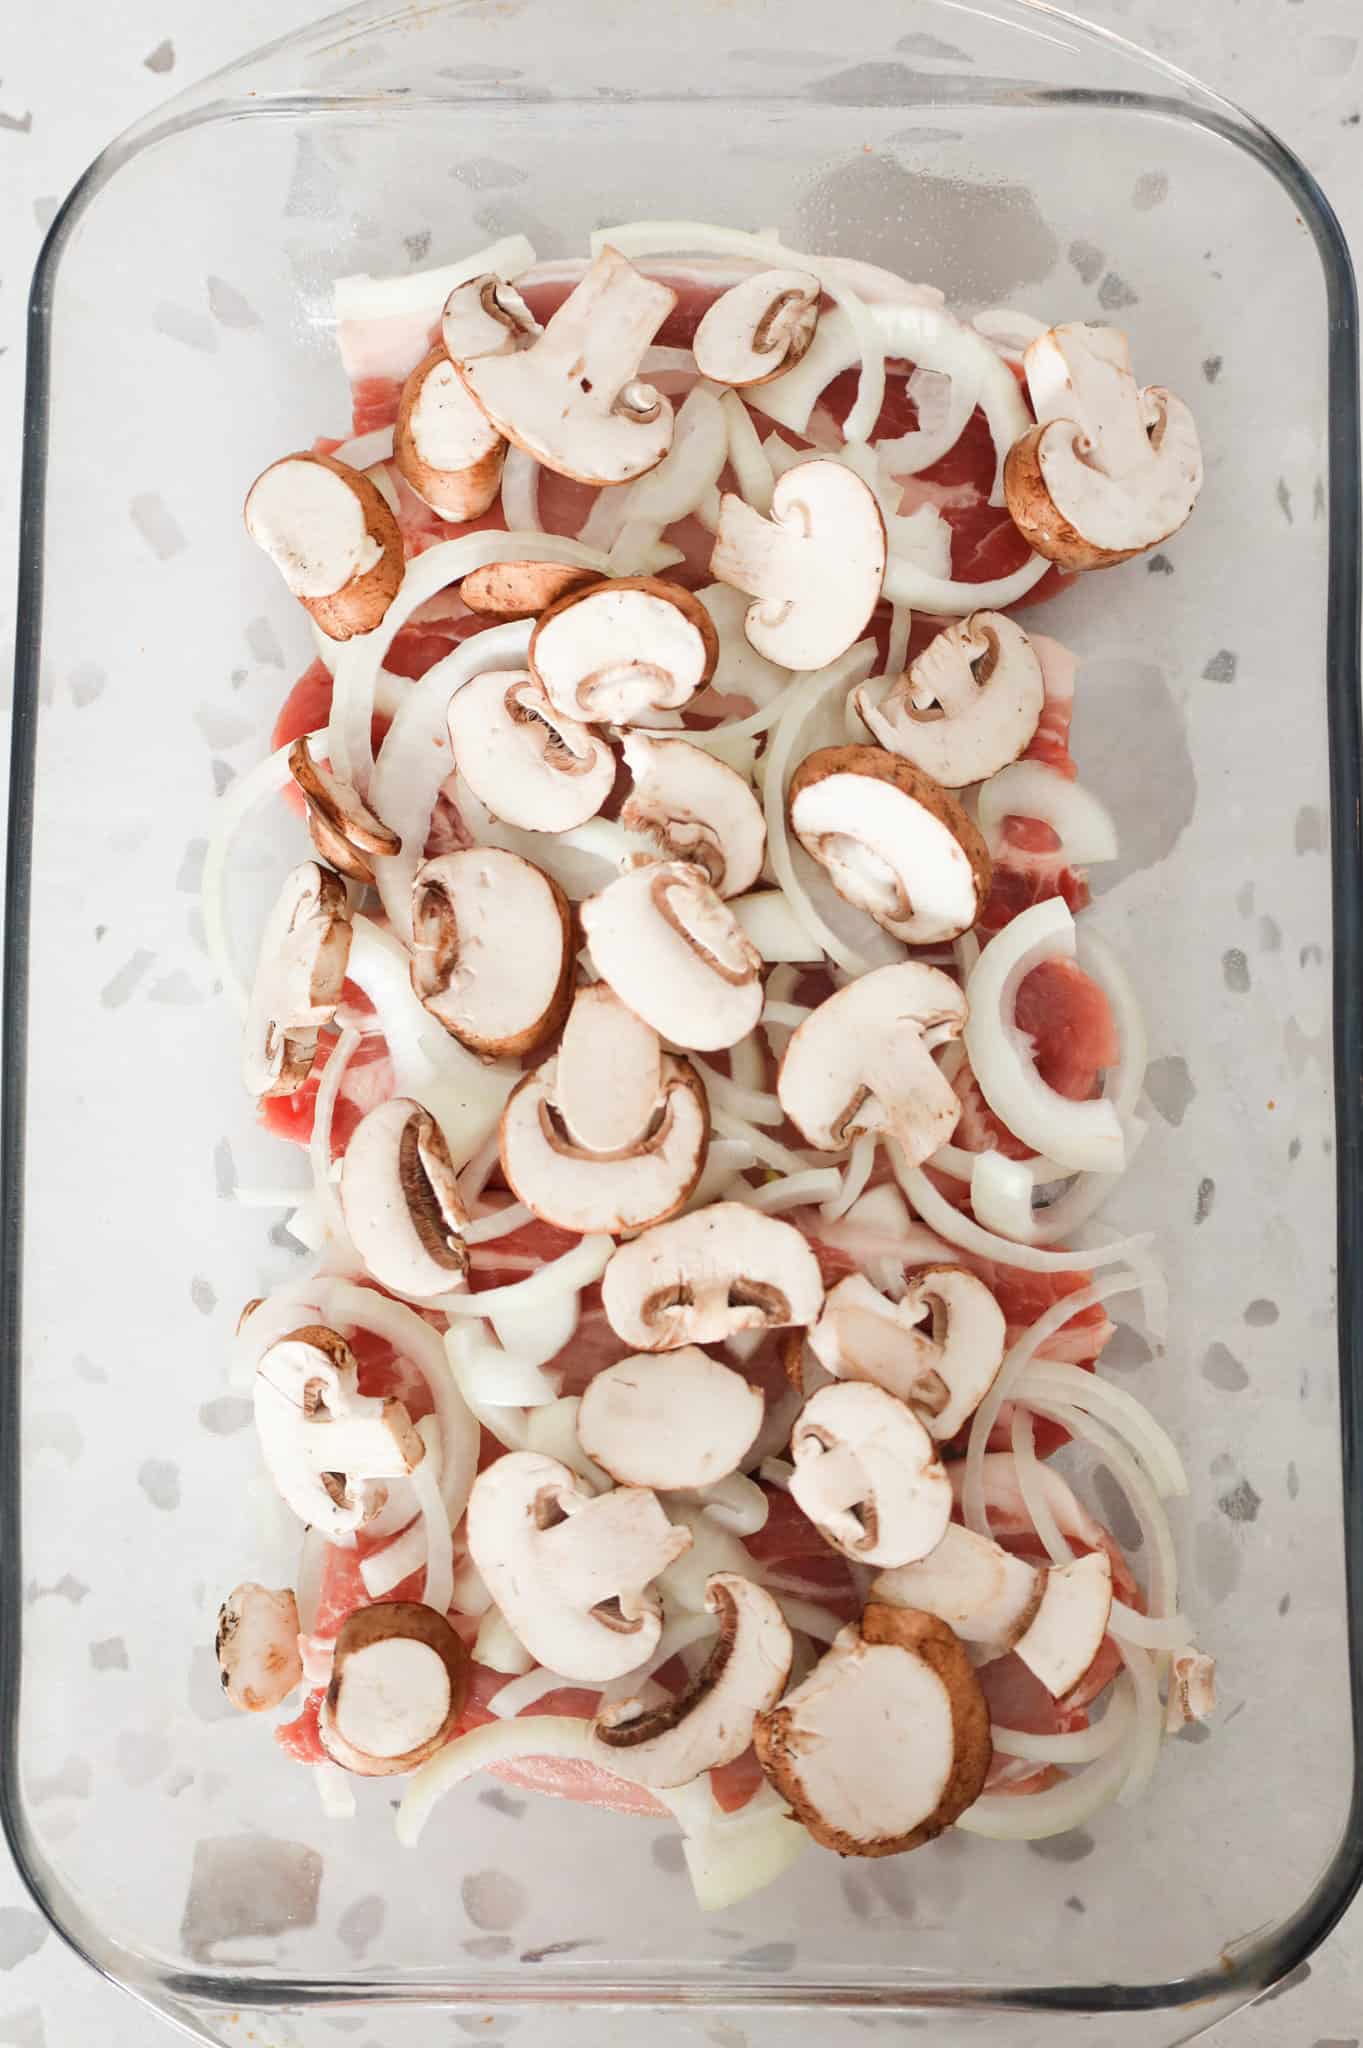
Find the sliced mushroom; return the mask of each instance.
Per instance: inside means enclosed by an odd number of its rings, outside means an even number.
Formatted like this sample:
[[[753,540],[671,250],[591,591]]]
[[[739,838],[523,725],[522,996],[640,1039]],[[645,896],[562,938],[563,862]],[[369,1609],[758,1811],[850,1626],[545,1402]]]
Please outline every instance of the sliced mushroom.
[[[557,712],[536,680],[526,671],[491,671],[473,677],[452,696],[447,714],[450,739],[459,773],[493,816],[522,829],[558,832],[574,828],[596,815],[613,787],[616,763],[612,749],[587,727]]]
[[[1163,543],[1188,520],[1202,485],[1203,465],[1196,425],[1186,405],[1164,387],[1138,387],[1132,372],[1127,338],[1119,329],[1075,323],[1053,328],[1027,346],[1023,359],[1037,424],[1010,449],[1004,469],[1005,498],[1012,519],[1035,552],[1075,571],[1111,566]]]
[[[530,346],[543,332],[518,290],[494,272],[485,272],[455,287],[446,301],[442,314],[441,335],[444,352],[453,361],[510,353]]]
[[[405,572],[402,536],[392,511],[367,476],[329,457],[299,451],[272,464],[253,483],[245,501],[245,523],[251,538],[268,554],[322,633],[339,642],[370,631],[380,622],[396,594]]]
[[[704,1666],[683,1693],[648,1711],[637,1698],[601,1705],[591,1730],[605,1769],[624,1767],[631,1781],[662,1788],[689,1784],[704,1772],[736,1760],[751,1744],[755,1718],[774,1707],[789,1679],[793,1650],[792,1636],[775,1598],[747,1576],[716,1572],[706,1582],[706,1607],[720,1619],[720,1635]]]
[[[346,1224],[357,1251],[373,1277],[390,1290],[419,1299],[446,1293],[459,1287],[468,1270],[468,1257],[461,1233],[468,1220],[446,1141],[434,1118],[418,1101],[396,1096],[364,1115],[352,1134],[343,1159],[340,1194]]]
[[[763,1003],[763,960],[698,865],[665,861],[624,874],[580,905],[581,922],[596,970],[630,1009],[673,1043],[698,1050],[724,1049],[747,1036],[757,1023]]]
[[[940,1541],[951,1517],[952,1488],[929,1433],[909,1408],[882,1388],[867,1382],[824,1386],[807,1401],[792,1431],[790,1492],[798,1507],[836,1549],[856,1561],[888,1568],[927,1556]]]
[[[436,347],[412,371],[404,383],[394,430],[394,463],[413,491],[446,521],[474,520],[489,509],[498,495],[507,444],[466,389],[443,347]]]
[[[1215,1712],[1217,1701],[1214,1659],[1190,1646],[1173,1653],[1170,1664],[1165,1722],[1166,1733],[1173,1734],[1188,1723],[1205,1721]]]
[[[984,780],[1021,757],[1037,731],[1045,698],[1041,664],[1025,632],[1002,612],[978,611],[941,631],[876,705],[863,684],[853,693],[859,717],[882,746],[910,762],[950,790]]]
[[[840,1380],[873,1382],[910,1406],[936,1441],[950,1441],[972,1415],[997,1376],[1004,1354],[1007,1323],[994,1295],[976,1275],[956,1266],[932,1266],[917,1272],[901,1300],[893,1302],[861,1274],[849,1275],[829,1291],[819,1323],[810,1331],[809,1342],[824,1369]]]
[[[799,363],[809,348],[819,319],[820,282],[806,271],[773,269],[749,277],[716,298],[697,325],[693,345],[697,368],[703,376],[734,388],[763,384]]]
[[[578,1437],[587,1455],[619,1483],[651,1487],[663,1492],[708,1487],[738,1470],[762,1423],[765,1406],[763,1394],[740,1375],[692,1344],[658,1357],[643,1352],[620,1361],[597,1374],[584,1391],[577,1419]]]
[[[598,580],[596,572],[543,561],[527,560],[489,564],[470,572],[460,585],[460,596],[468,609],[482,616],[508,620],[537,616],[561,598]]]
[[[766,849],[766,828],[762,810],[746,779],[725,762],[684,740],[636,730],[625,735],[622,750],[635,787],[621,810],[621,822],[630,830],[656,838],[664,858],[686,861],[700,867],[719,896],[734,897],[751,887],[760,875]]]
[[[457,1726],[467,1695],[470,1667],[469,1652],[444,1616],[420,1603],[381,1601],[350,1614],[336,1637],[331,1677],[319,1717],[319,1737],[329,1756],[347,1770],[369,1778],[411,1771],[446,1744]]]
[[[260,1712],[280,1705],[303,1679],[302,1662],[298,1644],[299,1620],[296,1598],[292,1589],[271,1590],[255,1582],[244,1582],[229,1594],[219,1610],[215,1647],[222,1688],[231,1704],[245,1712]]]
[[[1014,1646],[1015,1652],[1054,1697],[1060,1698],[1078,1684],[1097,1656],[1109,1623],[1113,1595],[1111,1563],[1105,1551],[1097,1550],[1047,1571],[1037,1612]]]
[[[841,1150],[862,1130],[883,1131],[899,1145],[909,1166],[921,1163],[950,1138],[960,1117],[961,1103],[930,1056],[932,1048],[960,1036],[968,1012],[960,986],[939,970],[914,961],[877,968],[824,1000],[794,1030],[781,1061],[776,1090],[783,1108],[811,1144],[826,1151]]]
[[[453,1037],[477,1052],[496,1056],[524,1054],[557,1032],[567,1012],[574,968],[570,906],[555,881],[521,856],[499,848],[478,846],[433,858],[418,869],[413,882],[413,945],[410,973],[413,989],[425,1007]]]
[[[717,1203],[654,1227],[615,1251],[602,1279],[602,1300],[608,1322],[622,1340],[648,1352],[672,1351],[689,1344],[720,1343],[741,1330],[807,1326],[816,1320],[823,1294],[818,1262],[805,1237],[791,1225],[740,1203]]]
[[[360,1396],[357,1361],[343,1337],[322,1325],[304,1325],[268,1347],[258,1362],[254,1384],[254,1416],[262,1454],[277,1491],[300,1520],[332,1537],[350,1534],[376,1515],[387,1502],[384,1480],[408,1476],[421,1461],[425,1449],[404,1405],[396,1399]]]
[[[878,600],[886,561],[886,533],[881,509],[870,487],[845,464],[825,457],[792,464],[775,483],[769,520],[736,495],[724,493],[710,566],[711,576],[755,598],[744,620],[745,635],[757,653],[790,669],[820,669],[847,651],[867,624]]]
[[[813,1672],[770,1713],[758,1718],[754,1733],[758,1759],[765,1773],[818,1843],[843,1855],[882,1856],[910,1851],[935,1838],[975,1801],[982,1790],[992,1758],[988,1707],[964,1650],[948,1626],[935,1617],[872,1603],[858,1624],[842,1630]]]
[[[530,639],[528,665],[556,708],[570,718],[626,724],[659,711],[673,711],[686,704],[712,676],[718,654],[718,635],[707,610],[682,586],[651,577],[621,578],[567,593],[540,617]]]
[[[667,1219],[683,1206],[699,1180],[710,1144],[708,1103],[701,1079],[687,1061],[663,1055],[658,1035],[622,1003],[606,983],[598,983],[577,991],[558,1053],[519,1083],[506,1103],[499,1133],[503,1171],[514,1193],[544,1221],[577,1233],[634,1231]]]
[[[624,1675],[651,1657],[661,1633],[661,1604],[650,1583],[692,1545],[691,1531],[671,1525],[653,1492],[623,1487],[595,1497],[585,1492],[568,1466],[536,1453],[515,1451],[496,1460],[476,1479],[468,1505],[466,1529],[470,1556],[510,1628],[541,1665],[570,1679],[601,1683]]]
[[[871,1586],[873,1600],[932,1614],[949,1625],[961,1641],[986,1648],[997,1656],[1012,1648],[1036,1616],[1044,1587],[1044,1573],[995,1542],[955,1523],[950,1523],[937,1547],[924,1559],[880,1573]]]
[[[950,940],[974,926],[988,894],[993,866],[982,835],[957,800],[911,763],[880,747],[854,745],[818,749],[801,762],[788,791],[790,825],[806,851],[824,867],[838,893],[904,943],[921,946]]]
[[[643,276],[614,249],[606,247],[531,345],[503,354],[453,358],[461,378],[498,431],[550,469],[583,482],[604,485],[623,483],[655,467],[671,446],[674,413],[668,400],[637,377],[642,355],[677,298],[671,289]]]
[[[265,926],[243,1035],[243,1075],[248,1092],[259,1097],[294,1093],[307,1078],[315,1061],[320,1026],[331,1022],[342,995],[351,939],[350,909],[343,881],[317,862],[303,862],[288,874]]]
[[[291,775],[306,803],[310,835],[318,853],[342,874],[368,885],[374,882],[373,857],[393,856],[401,851],[402,841],[368,806],[351,786],[342,782],[312,758],[306,737],[301,738],[290,748],[288,763]]]

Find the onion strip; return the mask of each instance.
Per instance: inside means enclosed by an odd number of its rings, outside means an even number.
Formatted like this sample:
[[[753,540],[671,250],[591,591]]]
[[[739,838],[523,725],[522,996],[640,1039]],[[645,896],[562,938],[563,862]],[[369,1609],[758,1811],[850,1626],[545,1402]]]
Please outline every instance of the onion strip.
[[[348,1246],[350,1241],[337,1185],[332,1177],[332,1153],[331,1136],[335,1107],[347,1065],[361,1043],[361,1033],[349,1027],[342,1031],[332,1048],[321,1077],[314,1105],[314,1118],[309,1140],[309,1154],[315,1196],[327,1235]]]
[[[917,1216],[942,1239],[971,1255],[1020,1270],[1042,1273],[1086,1272],[1131,1259],[1153,1242],[1150,1234],[1146,1233],[1071,1252],[1054,1252],[1012,1242],[986,1230],[957,1210],[937,1191],[922,1168],[904,1170],[900,1153],[891,1143],[890,1154],[898,1181]]]
[[[201,896],[205,941],[212,961],[231,1001],[244,1017],[249,1005],[249,984],[238,974],[227,938],[224,885],[227,859],[236,835],[250,814],[290,786],[289,755],[294,742],[289,742],[229,785],[217,803],[202,874]],[[314,760],[326,736],[320,730],[305,736]]]

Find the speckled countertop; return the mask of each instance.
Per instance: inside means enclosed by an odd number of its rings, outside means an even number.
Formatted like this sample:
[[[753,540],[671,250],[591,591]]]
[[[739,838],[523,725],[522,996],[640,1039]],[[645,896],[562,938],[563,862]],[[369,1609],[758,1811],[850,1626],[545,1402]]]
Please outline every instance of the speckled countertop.
[[[317,0],[125,0],[48,0],[39,8],[11,2],[0,14],[0,415],[9,438],[0,461],[0,560],[13,561],[23,377],[25,296],[41,237],[70,184],[104,143],[176,87],[309,20],[319,11]],[[1091,0],[1083,12],[1193,72],[1255,112],[1296,149],[1319,178],[1355,244],[1363,243],[1363,12],[1356,0]],[[100,1981],[53,1938],[10,1869],[0,1867],[0,2048],[64,2048],[79,2041],[107,2048],[145,2048],[170,2038],[164,2024]],[[1233,2048],[1358,2048],[1363,2036],[1363,1910],[1361,1905],[1311,1963],[1217,2035]],[[679,2019],[666,2038],[739,2048],[772,2038],[771,2028]],[[549,2039],[552,2022],[465,2019],[438,2022],[440,2040],[514,2033],[521,2040]],[[215,324],[233,325],[234,304],[210,292],[190,344],[213,347]],[[622,2043],[638,2038],[638,2020],[593,2020],[587,2039]],[[0,676],[8,692],[10,607],[0,604]],[[809,2027],[809,2040],[856,2039],[850,2028],[824,2019]],[[382,2028],[345,2020],[362,2048],[378,2048]],[[1215,666],[1235,663],[1224,651],[1203,671],[1210,680],[1229,680]],[[1178,1075],[1152,1076],[1151,1094],[1166,1081],[1177,1090]],[[264,2022],[250,2039],[272,2039]],[[1096,2026],[1093,2048],[1107,2048]]]

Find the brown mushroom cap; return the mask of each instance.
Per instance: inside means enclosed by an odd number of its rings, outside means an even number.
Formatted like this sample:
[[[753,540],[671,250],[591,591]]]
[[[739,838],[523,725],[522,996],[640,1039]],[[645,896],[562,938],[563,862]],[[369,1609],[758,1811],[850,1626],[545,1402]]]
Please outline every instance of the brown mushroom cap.
[[[473,520],[488,510],[498,495],[507,444],[466,390],[443,347],[436,347],[412,370],[403,387],[394,432],[394,462],[414,493],[447,521]]]
[[[248,1712],[265,1711],[281,1704],[302,1680],[302,1663],[298,1645],[299,1619],[296,1598],[292,1589],[271,1590],[255,1582],[245,1582],[230,1593],[219,1611],[215,1648],[223,1691],[233,1706]]]
[[[300,451],[278,460],[257,477],[246,497],[245,518],[248,532],[269,554],[320,630],[338,642],[370,631],[381,621],[403,580],[405,562],[401,533],[392,511],[368,477],[329,456]],[[339,489],[320,483],[319,472],[336,479]]]
[[[291,747],[288,758],[290,773],[306,803],[310,835],[317,852],[342,874],[369,885],[374,882],[373,857],[393,856],[400,852],[402,841],[369,807],[351,786],[342,782],[312,758],[306,737],[300,737]]]
[[[910,762],[878,746],[847,745],[818,749],[802,761],[791,782],[787,802],[791,827],[808,853],[825,867],[838,893],[906,944],[931,944],[956,937],[974,925],[989,893],[993,865],[982,835],[956,798]]]
[[[508,620],[537,616],[565,596],[599,580],[596,571],[542,561],[527,560],[489,564],[470,572],[460,584],[460,596],[469,610],[482,616]]]
[[[319,1736],[329,1756],[344,1768],[363,1776],[380,1777],[412,1770],[441,1748],[455,1731],[467,1696],[470,1667],[469,1653],[447,1620],[432,1608],[418,1603],[380,1601],[351,1613],[337,1634],[331,1677],[319,1719]]]
[[[754,1741],[761,1768],[817,1842],[839,1854],[877,1857],[907,1852],[930,1841],[958,1819],[981,1793],[992,1758],[988,1707],[964,1649],[948,1625],[927,1614],[870,1604],[857,1625],[844,1629],[811,1674],[774,1709],[756,1720]]]

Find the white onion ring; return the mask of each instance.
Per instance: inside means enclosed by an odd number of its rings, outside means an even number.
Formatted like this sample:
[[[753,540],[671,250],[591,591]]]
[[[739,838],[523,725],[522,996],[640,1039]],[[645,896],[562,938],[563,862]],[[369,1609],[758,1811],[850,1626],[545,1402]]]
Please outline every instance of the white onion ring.
[[[308,1148],[315,1196],[327,1235],[350,1247],[350,1239],[336,1184],[332,1178],[331,1133],[335,1107],[346,1067],[361,1043],[361,1032],[347,1026],[340,1034],[330,1053],[320,1081],[314,1105],[314,1117]]]
[[[615,1247],[612,1239],[604,1233],[584,1236],[578,1244],[555,1260],[542,1264],[527,1280],[495,1289],[456,1293],[438,1298],[434,1305],[451,1316],[493,1318],[500,1312],[517,1313],[565,1292],[577,1292],[600,1278]]]
[[[250,814],[273,797],[279,795],[293,782],[288,763],[293,742],[289,742],[229,784],[215,806],[213,827],[205,856],[201,888],[205,941],[213,964],[231,1001],[244,1017],[249,1004],[249,986],[236,970],[226,932],[224,884],[227,860],[236,835]],[[315,760],[326,737],[320,729],[305,736],[310,752]]]
[[[1060,1529],[1050,1504],[1041,1475],[1041,1467],[1035,1449],[1033,1415],[1021,1398],[1015,1396],[1010,1433],[1016,1476],[1026,1512],[1053,1565],[1062,1566],[1073,1561],[1075,1554],[1071,1545]]]
[[[1148,1409],[1121,1387],[1070,1364],[1038,1358],[1029,1365],[1016,1386],[1017,1398],[1030,1402],[1033,1395],[1082,1409],[1116,1432],[1138,1458],[1162,1498],[1186,1496],[1189,1490],[1186,1472],[1176,1445]]]
[[[525,451],[513,445],[508,447],[504,461],[501,488],[501,507],[508,528],[538,535],[544,531],[539,506],[540,464]]]
[[[983,1795],[957,1819],[955,1826],[964,1832],[1002,1841],[1040,1840],[1073,1830],[1115,1800],[1131,1774],[1139,1720],[1132,1681],[1123,1674],[1109,1714],[1125,1698],[1124,1712],[1131,1716],[1114,1745],[1086,1769],[1045,1790],[1027,1795]]]
[[[1047,1402],[1036,1396],[1028,1403],[1035,1411],[1061,1425],[1075,1441],[1084,1443],[1097,1452],[1127,1496],[1142,1531],[1143,1553],[1150,1561],[1149,1607],[1151,1620],[1159,1620],[1176,1611],[1178,1580],[1177,1557],[1168,1517],[1145,1472],[1121,1440],[1085,1412],[1066,1404]]]
[[[750,414],[740,394],[731,390],[725,392],[720,401],[726,432],[728,462],[733,471],[739,493],[749,505],[766,517],[770,512],[775,480],[772,469]]]
[[[1152,1243],[1150,1234],[1129,1237],[1070,1252],[1055,1252],[1015,1242],[990,1232],[952,1206],[937,1191],[922,1168],[905,1171],[896,1148],[891,1143],[890,1156],[900,1185],[918,1216],[940,1238],[971,1255],[1020,1270],[1044,1273],[1086,1272],[1119,1262],[1131,1261]]]
[[[1047,866],[1057,863],[1076,867],[1103,863],[1118,858],[1119,848],[1116,825],[1109,811],[1089,790],[1041,761],[1024,759],[1010,764],[979,785],[976,818],[992,857],[1010,866],[1026,868],[1029,856],[1007,846],[1002,829],[1007,816],[1041,820],[1057,834],[1062,844],[1039,858]]]
[[[1101,1719],[1084,1729],[1048,1736],[997,1725],[991,1726],[991,1737],[995,1751],[1032,1762],[1050,1764],[1073,1764],[1094,1761],[1114,1748],[1130,1731],[1131,1695],[1124,1686],[1114,1692]]]
[[[1055,897],[1030,906],[990,939],[965,985],[969,1012],[963,1036],[974,1075],[991,1110],[1020,1141],[1070,1170],[1121,1171],[1126,1159],[1120,1116],[1106,1096],[1075,1103],[1048,1086],[1037,1073],[1031,1043],[1013,1021],[1017,992],[1026,976],[1045,960],[1075,958],[1075,922],[1064,900]]]
[[[705,493],[716,485],[728,455],[728,428],[720,399],[705,384],[696,384],[676,413],[672,446],[659,464],[628,487],[623,523],[609,553],[611,574],[633,576],[644,573],[646,561],[668,527],[694,514]]]
[[[775,1214],[836,1199],[841,1190],[842,1177],[838,1169],[825,1167],[808,1169],[754,1187],[746,1184],[737,1191],[737,1198],[748,1206],[765,1213]]]

